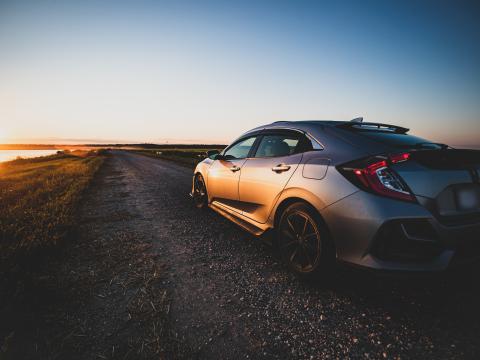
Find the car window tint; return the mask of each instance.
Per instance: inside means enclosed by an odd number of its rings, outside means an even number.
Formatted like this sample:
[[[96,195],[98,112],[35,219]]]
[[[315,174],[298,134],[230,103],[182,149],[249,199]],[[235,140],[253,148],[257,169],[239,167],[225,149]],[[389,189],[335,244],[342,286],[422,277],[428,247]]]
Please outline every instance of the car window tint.
[[[299,142],[299,137],[290,135],[265,135],[262,139],[255,155],[255,157],[274,157],[287,156],[293,154],[295,151]]]
[[[249,152],[255,141],[256,137],[250,137],[235,144],[228,149],[227,150],[224,155],[227,159],[240,159],[245,158],[248,156]]]

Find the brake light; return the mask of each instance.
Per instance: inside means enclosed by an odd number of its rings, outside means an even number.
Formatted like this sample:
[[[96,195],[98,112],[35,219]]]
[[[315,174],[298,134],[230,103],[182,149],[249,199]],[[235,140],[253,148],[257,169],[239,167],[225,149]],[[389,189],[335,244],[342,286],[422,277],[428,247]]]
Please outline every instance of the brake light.
[[[356,185],[365,190],[380,195],[406,201],[415,201],[415,198],[402,179],[389,165],[408,160],[410,156],[409,152],[392,156],[388,159],[382,158],[378,158],[369,159],[344,166],[339,168],[340,172]]]
[[[409,160],[411,154],[409,153],[400,153],[402,154],[398,154],[390,155],[390,160],[392,163],[396,163],[403,162]]]

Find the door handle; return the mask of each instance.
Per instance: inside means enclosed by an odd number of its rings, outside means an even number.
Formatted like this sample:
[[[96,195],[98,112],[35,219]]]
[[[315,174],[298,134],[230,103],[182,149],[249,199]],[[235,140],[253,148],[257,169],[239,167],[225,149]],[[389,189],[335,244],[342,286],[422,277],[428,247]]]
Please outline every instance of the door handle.
[[[288,165],[283,164],[279,164],[279,165],[273,167],[272,170],[273,171],[278,173],[286,171],[288,171],[291,167]]]
[[[236,172],[240,170],[241,168],[235,165],[231,167],[230,166],[230,170],[233,172]]]

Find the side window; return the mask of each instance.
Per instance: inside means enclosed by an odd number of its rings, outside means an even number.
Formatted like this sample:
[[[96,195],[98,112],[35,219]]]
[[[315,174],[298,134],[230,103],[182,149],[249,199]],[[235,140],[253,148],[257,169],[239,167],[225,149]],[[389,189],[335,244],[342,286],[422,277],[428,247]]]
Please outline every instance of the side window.
[[[308,135],[307,135],[306,139],[308,144],[307,146],[309,149],[305,151],[316,150],[323,150],[323,146],[321,145],[314,139]]]
[[[287,156],[295,153],[298,147],[300,141],[300,137],[295,135],[265,135],[262,139],[258,148],[256,152],[255,157],[276,157]]]
[[[303,150],[304,152],[308,151],[317,150],[323,150],[323,146],[321,145],[314,139],[311,136],[307,135],[305,136]]]
[[[242,140],[233,145],[229,148],[228,148],[224,154],[225,158],[229,160],[238,159],[242,159],[247,157],[256,139],[256,137],[251,137],[244,140]]]

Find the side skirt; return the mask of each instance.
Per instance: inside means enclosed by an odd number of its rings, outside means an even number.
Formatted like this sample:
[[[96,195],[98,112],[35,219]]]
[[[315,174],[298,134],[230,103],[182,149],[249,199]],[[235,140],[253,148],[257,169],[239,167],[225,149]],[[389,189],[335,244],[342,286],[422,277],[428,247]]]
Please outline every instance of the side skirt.
[[[265,233],[267,229],[263,229],[252,224],[232,214],[220,206],[215,204],[216,203],[210,203],[209,206],[211,208],[218,213],[231,221],[250,233],[258,237]]]

